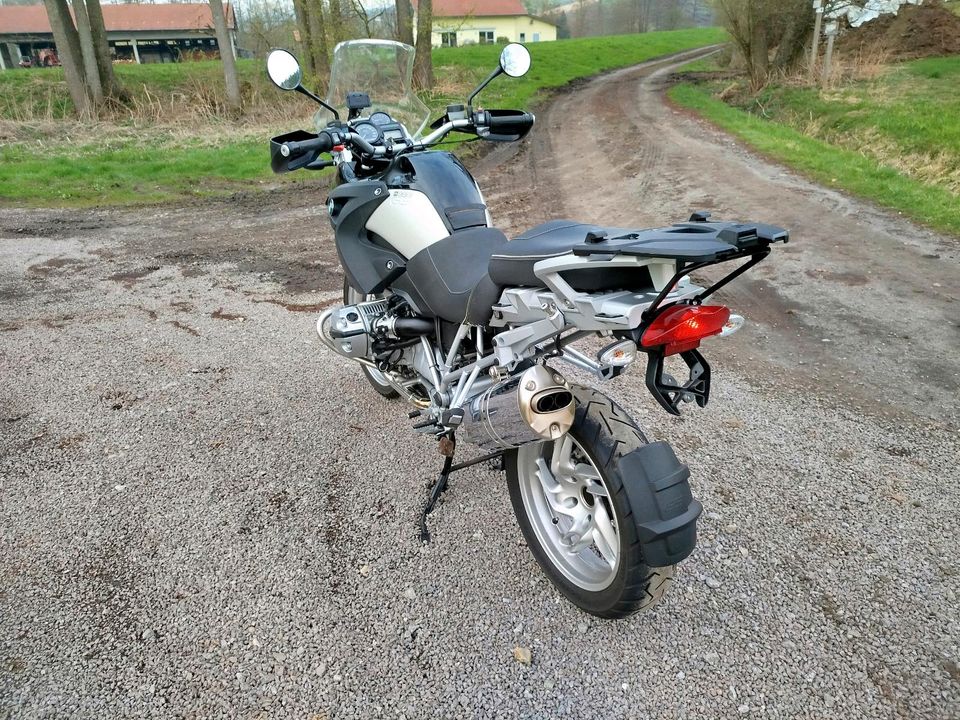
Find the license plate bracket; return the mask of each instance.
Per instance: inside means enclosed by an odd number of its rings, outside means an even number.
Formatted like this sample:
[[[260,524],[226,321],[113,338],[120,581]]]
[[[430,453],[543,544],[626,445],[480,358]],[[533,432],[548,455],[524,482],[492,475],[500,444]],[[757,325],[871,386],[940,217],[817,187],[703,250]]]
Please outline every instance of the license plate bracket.
[[[681,384],[665,371],[665,356],[663,348],[653,348],[648,351],[648,361],[646,373],[646,386],[658,403],[671,414],[680,416],[679,406],[681,402],[695,402],[701,408],[705,407],[709,400],[711,376],[711,368],[701,353],[696,349],[687,350],[678,354],[688,366],[689,374],[687,381]]]

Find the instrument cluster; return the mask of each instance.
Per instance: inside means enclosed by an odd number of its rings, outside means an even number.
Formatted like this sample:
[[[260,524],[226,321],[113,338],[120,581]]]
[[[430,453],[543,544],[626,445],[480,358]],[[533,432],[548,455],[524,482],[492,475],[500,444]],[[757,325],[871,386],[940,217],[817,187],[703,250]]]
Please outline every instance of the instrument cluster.
[[[352,130],[371,145],[377,145],[382,144],[386,141],[402,141],[406,139],[406,134],[402,125],[387,113],[382,111],[378,111],[371,114],[369,118],[356,121],[351,124]]]

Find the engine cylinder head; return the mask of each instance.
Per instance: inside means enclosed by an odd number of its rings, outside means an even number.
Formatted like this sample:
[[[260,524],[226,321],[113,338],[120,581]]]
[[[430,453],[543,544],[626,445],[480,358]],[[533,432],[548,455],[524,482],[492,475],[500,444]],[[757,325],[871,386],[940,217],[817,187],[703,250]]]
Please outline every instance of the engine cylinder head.
[[[490,388],[467,404],[459,433],[464,440],[486,450],[509,449],[533,442],[558,439],[564,435],[573,424],[576,405],[570,386],[559,373],[541,365],[535,365],[522,373],[506,379]]]

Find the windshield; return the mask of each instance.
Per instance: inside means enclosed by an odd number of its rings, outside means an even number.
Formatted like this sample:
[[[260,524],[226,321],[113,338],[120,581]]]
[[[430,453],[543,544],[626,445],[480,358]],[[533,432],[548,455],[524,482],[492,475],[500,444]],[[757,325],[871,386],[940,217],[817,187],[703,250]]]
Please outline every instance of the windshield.
[[[411,90],[411,81],[415,51],[413,47],[402,43],[386,40],[363,39],[341,42],[334,49],[328,93],[325,99],[328,104],[341,110],[341,116],[346,118],[346,95],[351,92],[363,92],[369,95],[372,106],[362,111],[363,116],[379,111],[385,112],[404,125],[414,138],[418,137],[429,119],[429,109]],[[322,109],[315,114],[315,121],[319,130],[323,129],[333,117],[329,111]]]

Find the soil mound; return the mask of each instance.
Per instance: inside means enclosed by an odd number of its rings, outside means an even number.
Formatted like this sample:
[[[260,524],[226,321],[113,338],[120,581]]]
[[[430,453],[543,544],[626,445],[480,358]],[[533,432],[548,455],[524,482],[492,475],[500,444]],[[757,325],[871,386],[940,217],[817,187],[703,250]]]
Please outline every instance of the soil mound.
[[[864,56],[884,56],[890,60],[905,60],[926,57],[960,54],[960,17],[949,10],[938,0],[916,6],[904,5],[896,16],[890,15],[880,17],[858,28],[848,28],[838,40],[838,48],[844,55],[857,54]]]

